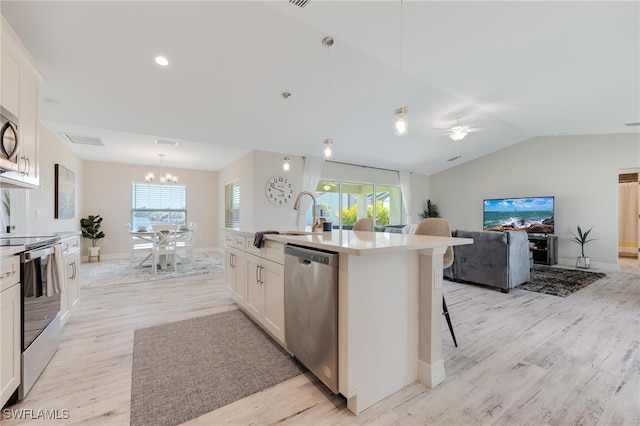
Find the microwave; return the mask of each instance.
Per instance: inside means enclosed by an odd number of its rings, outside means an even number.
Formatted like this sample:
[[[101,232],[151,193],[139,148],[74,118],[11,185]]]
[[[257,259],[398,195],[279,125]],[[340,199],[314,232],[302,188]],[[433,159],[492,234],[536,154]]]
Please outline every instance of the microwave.
[[[18,118],[3,107],[0,106],[0,169],[6,171],[18,171],[18,154],[20,150],[20,145],[18,127]]]

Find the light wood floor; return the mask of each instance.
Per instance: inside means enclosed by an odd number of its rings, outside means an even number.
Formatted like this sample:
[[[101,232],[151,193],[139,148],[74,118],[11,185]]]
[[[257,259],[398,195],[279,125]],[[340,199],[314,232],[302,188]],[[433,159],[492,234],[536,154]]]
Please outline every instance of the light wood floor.
[[[444,320],[443,341],[447,380],[433,390],[417,382],[399,391],[355,417],[348,411],[342,398],[331,394],[310,375],[302,375],[193,420],[190,424],[214,425],[315,424],[545,425],[640,425],[640,271],[632,265],[628,271],[608,272],[607,277],[564,299],[516,289],[507,294],[484,287],[445,282],[446,296],[460,347],[454,347]],[[10,409],[69,409],[69,420],[3,420],[2,425],[31,424],[37,425],[52,424],[129,425],[133,335],[134,329],[206,315],[237,308],[227,296],[221,275],[216,277],[169,280],[81,290],[81,304],[63,330],[63,341],[57,353],[26,399]]]

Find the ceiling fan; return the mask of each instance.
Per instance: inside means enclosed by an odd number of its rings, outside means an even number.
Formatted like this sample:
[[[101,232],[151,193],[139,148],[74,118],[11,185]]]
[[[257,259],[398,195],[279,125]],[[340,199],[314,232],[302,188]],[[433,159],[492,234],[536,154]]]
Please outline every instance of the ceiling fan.
[[[451,139],[457,142],[465,138],[469,133],[476,131],[480,129],[470,127],[465,125],[460,125],[458,116],[456,116],[456,121],[455,125],[448,129],[436,128],[430,128],[433,130],[445,131],[447,136]]]

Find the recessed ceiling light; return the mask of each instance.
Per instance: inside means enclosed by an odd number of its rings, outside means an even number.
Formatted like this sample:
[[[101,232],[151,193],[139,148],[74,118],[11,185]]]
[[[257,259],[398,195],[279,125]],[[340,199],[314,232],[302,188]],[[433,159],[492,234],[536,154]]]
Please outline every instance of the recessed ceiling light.
[[[155,59],[155,61],[158,65],[163,66],[167,66],[169,62],[168,61],[165,57],[161,56],[157,56]]]

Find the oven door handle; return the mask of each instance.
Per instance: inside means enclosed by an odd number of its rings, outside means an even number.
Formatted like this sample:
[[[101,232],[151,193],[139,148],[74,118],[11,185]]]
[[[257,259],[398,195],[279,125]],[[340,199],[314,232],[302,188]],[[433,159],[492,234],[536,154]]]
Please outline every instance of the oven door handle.
[[[29,252],[25,252],[24,255],[25,260],[31,260],[49,255],[54,253],[54,249],[53,247],[49,247],[47,248],[38,250],[34,250]]]

